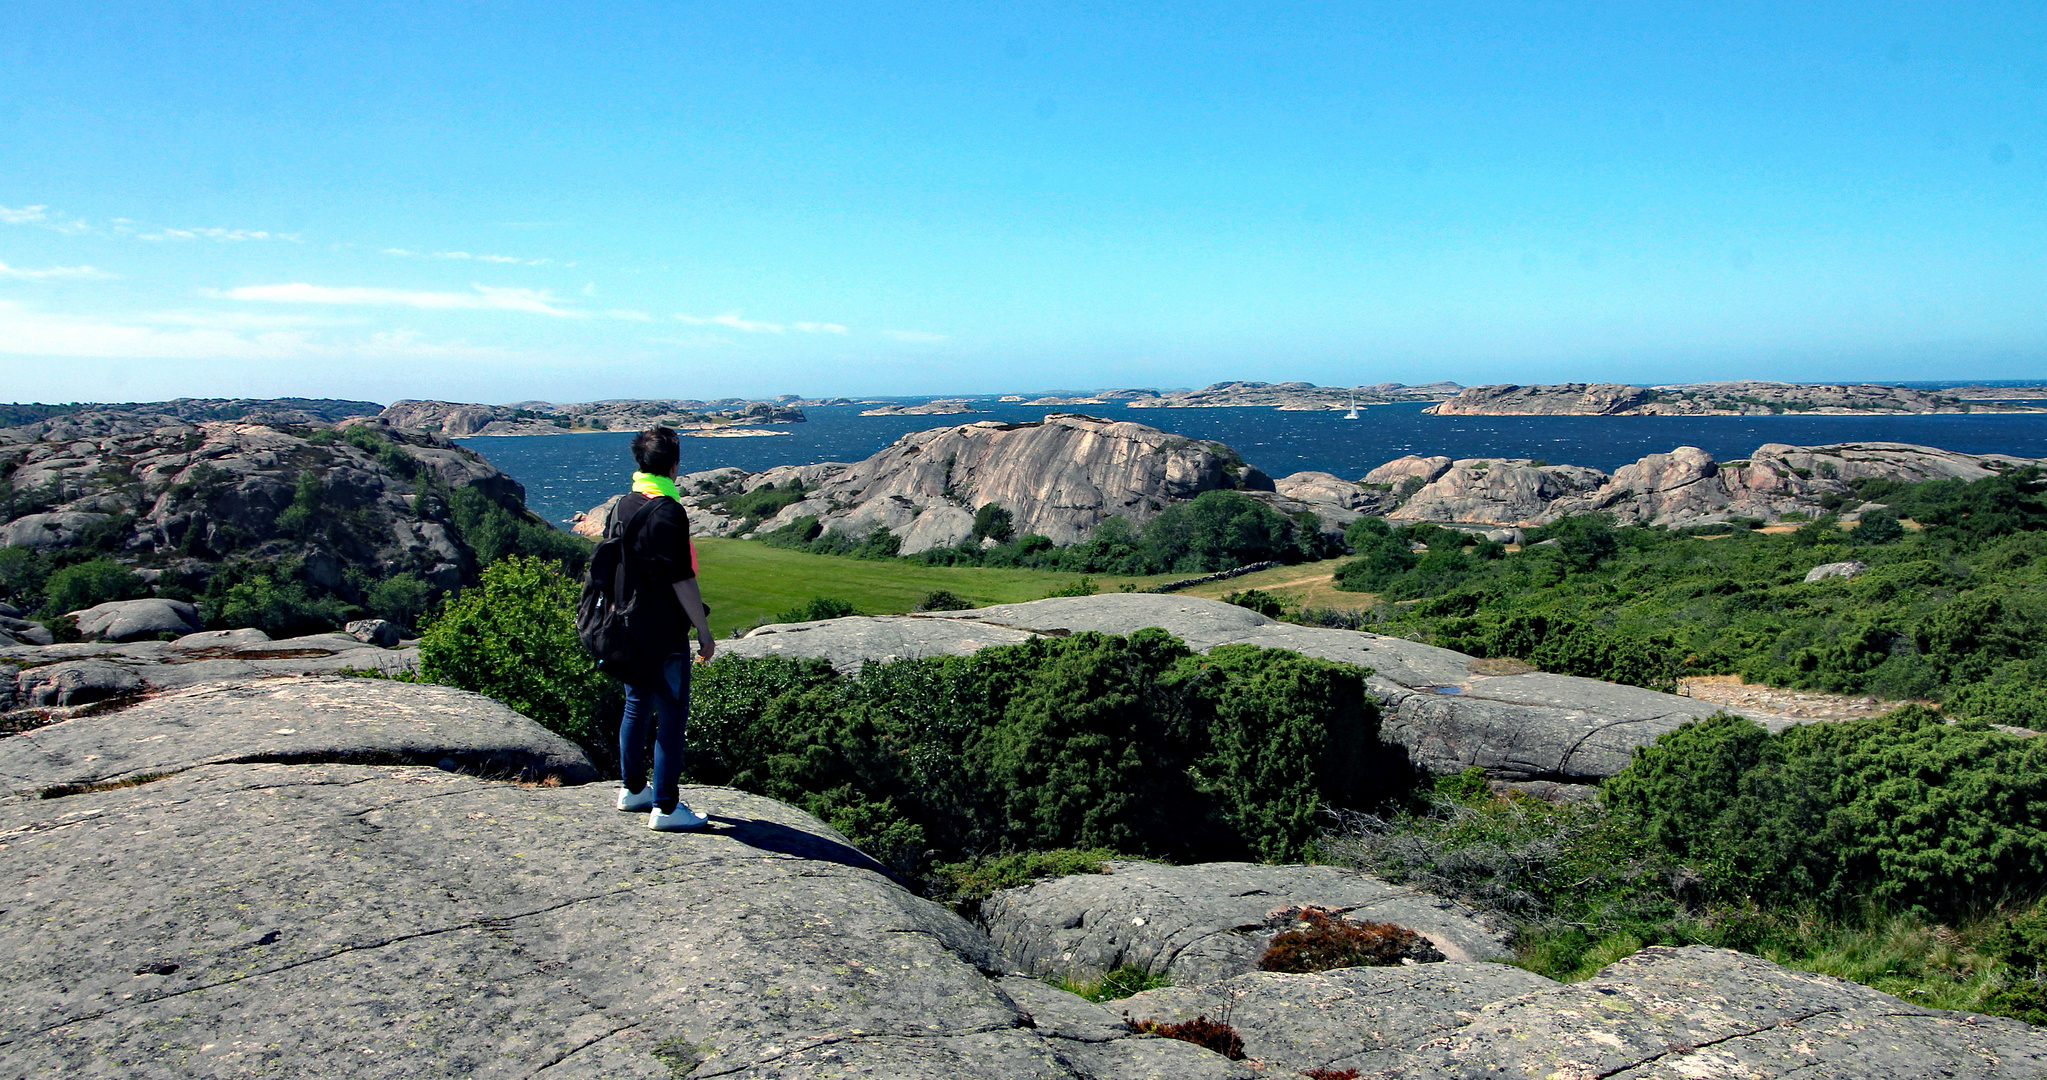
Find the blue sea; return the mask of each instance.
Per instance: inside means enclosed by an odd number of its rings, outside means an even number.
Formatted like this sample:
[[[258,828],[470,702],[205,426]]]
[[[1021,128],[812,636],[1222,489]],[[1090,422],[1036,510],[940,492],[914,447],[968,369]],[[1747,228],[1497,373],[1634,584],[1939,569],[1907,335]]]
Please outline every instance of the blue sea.
[[[808,423],[774,426],[781,436],[682,439],[682,472],[731,466],[753,472],[778,465],[860,460],[908,432],[981,420],[1030,421],[1050,412],[1073,412],[1134,421],[1192,438],[1225,442],[1274,478],[1309,469],[1355,479],[1382,462],[1408,454],[1537,459],[1609,470],[1649,454],[1692,444],[1721,460],[1745,458],[1765,442],[1811,445],[1855,441],[1903,441],[1961,452],[2047,457],[2047,413],[1923,415],[1794,415],[1727,417],[1430,416],[1418,402],[1364,407],[1354,422],[1336,411],[1284,412],[1272,408],[1130,409],[1118,404],[1050,407],[986,402],[981,413],[952,416],[860,416],[861,405],[808,408]],[[529,506],[551,521],[564,522],[624,489],[632,469],[629,448],[632,432],[458,439],[525,484]]]

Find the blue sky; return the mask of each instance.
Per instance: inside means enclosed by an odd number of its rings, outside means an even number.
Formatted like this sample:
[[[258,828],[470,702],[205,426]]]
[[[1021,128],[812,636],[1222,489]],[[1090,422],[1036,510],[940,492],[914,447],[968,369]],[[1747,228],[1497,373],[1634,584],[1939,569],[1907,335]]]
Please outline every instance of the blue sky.
[[[2047,9],[2033,4],[1337,4],[1251,5],[147,4],[12,2],[0,19],[0,399],[129,400],[172,396],[289,395],[478,400],[955,393],[1300,379],[1326,384],[1594,380],[2047,378]]]

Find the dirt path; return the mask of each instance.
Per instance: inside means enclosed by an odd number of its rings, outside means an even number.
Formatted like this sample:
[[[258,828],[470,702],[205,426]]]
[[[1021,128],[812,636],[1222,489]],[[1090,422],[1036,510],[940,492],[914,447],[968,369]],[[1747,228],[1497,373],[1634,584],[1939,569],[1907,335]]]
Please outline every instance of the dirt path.
[[[1734,708],[1762,710],[1800,719],[1839,720],[1881,715],[1909,702],[1889,701],[1873,697],[1791,690],[1748,684],[1736,675],[1714,675],[1681,680],[1677,692],[1682,695]]]
[[[1372,607],[1378,602],[1377,594],[1341,591],[1334,586],[1333,560],[1274,568],[1221,581],[1179,590],[1177,594],[1217,599],[1228,593],[1258,589],[1284,597],[1298,607],[1361,609]]]

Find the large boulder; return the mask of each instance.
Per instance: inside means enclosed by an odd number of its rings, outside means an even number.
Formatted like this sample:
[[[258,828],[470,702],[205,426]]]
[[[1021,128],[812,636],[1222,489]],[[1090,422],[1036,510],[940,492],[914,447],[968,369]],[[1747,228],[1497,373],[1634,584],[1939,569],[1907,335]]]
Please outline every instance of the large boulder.
[[[490,775],[570,783],[593,782],[599,775],[579,748],[528,718],[486,697],[442,686],[371,679],[309,678],[206,684],[153,696],[121,709],[92,712],[37,729],[33,739],[0,739],[0,789],[21,794],[102,784],[183,771],[210,763],[252,761],[369,761],[447,766]],[[75,704],[57,692],[38,691],[39,679],[62,687],[73,672],[85,672],[75,680],[99,697],[141,689],[142,681],[131,669],[102,661],[80,661],[27,670],[16,678],[22,698],[52,697],[37,704]]]
[[[1369,471],[1362,480],[1365,485],[1397,486],[1403,481],[1412,479],[1424,484],[1432,482],[1449,470],[1453,460],[1444,456],[1407,455],[1382,464]]]
[[[1608,480],[1605,473],[1584,467],[1540,465],[1526,459],[1461,459],[1436,479],[1419,488],[1392,516],[1407,519],[1511,526],[1535,523],[1552,502],[1569,495],[1596,490]]]
[[[1172,435],[1140,424],[1055,412],[1039,422],[1017,424],[987,421],[907,434],[868,459],[814,476],[808,499],[788,507],[760,527],[767,531],[814,514],[826,528],[854,535],[882,526],[904,537],[904,554],[963,539],[959,514],[949,513],[909,535],[920,515],[938,509],[972,512],[990,502],[1010,511],[1016,534],[1042,534],[1061,544],[1076,542],[1107,517],[1119,516],[1140,524],[1173,503],[1215,489],[1270,487],[1260,474],[1244,468],[1225,447]],[[773,471],[749,478],[750,485],[772,482]]]
[[[1506,954],[1505,941],[1482,925],[1473,913],[1445,899],[1388,883],[1361,872],[1326,866],[1275,866],[1246,863],[1215,863],[1175,866],[1129,861],[1110,862],[1110,873],[1065,876],[999,892],[983,902],[980,919],[1012,967],[1027,974],[1088,980],[1125,965],[1184,984],[1211,982],[1252,970],[1284,922],[1286,909],[1312,906],[1331,909],[1355,921],[1390,922],[1419,932],[1451,960],[1486,960]]]
[[[28,669],[15,677],[15,703],[27,707],[53,707],[82,705],[140,692],[145,688],[144,680],[129,667],[105,661],[88,659],[60,662]],[[0,755],[13,748],[12,742],[0,741]]]
[[[1819,565],[1808,571],[1803,580],[1807,583],[1814,583],[1831,578],[1852,578],[1866,572],[1870,566],[1856,559]]]
[[[0,801],[0,880],[17,883],[0,926],[0,1038],[11,1075],[89,1075],[115,1068],[171,1076],[265,1074],[360,1078],[437,1076],[700,1077],[874,1076],[909,1079],[1062,1080],[1250,1077],[1248,1068],[1186,1043],[1132,1035],[1107,1008],[1006,975],[986,938],[947,909],[913,896],[830,828],[784,804],[726,789],[685,788],[688,802],[711,813],[711,828],[697,835],[660,834],[613,810],[608,787],[528,787],[418,767],[261,763],[205,765],[150,783],[59,798]]]
[[[196,608],[188,602],[155,598],[102,603],[87,609],[70,613],[80,634],[85,637],[122,642],[155,638],[163,634],[181,636],[201,631],[204,627]]]

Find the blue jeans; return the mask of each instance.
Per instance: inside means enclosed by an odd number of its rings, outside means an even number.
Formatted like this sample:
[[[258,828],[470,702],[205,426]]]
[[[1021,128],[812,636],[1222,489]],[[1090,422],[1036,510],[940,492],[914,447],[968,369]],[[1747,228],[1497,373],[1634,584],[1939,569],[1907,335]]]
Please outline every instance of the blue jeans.
[[[619,735],[619,754],[623,784],[628,790],[637,791],[644,787],[647,773],[647,744],[653,742],[652,768],[656,803],[665,811],[672,811],[679,801],[679,779],[684,763],[684,748],[690,696],[690,664],[686,655],[674,654],[653,666],[653,670],[624,686],[624,706]]]

